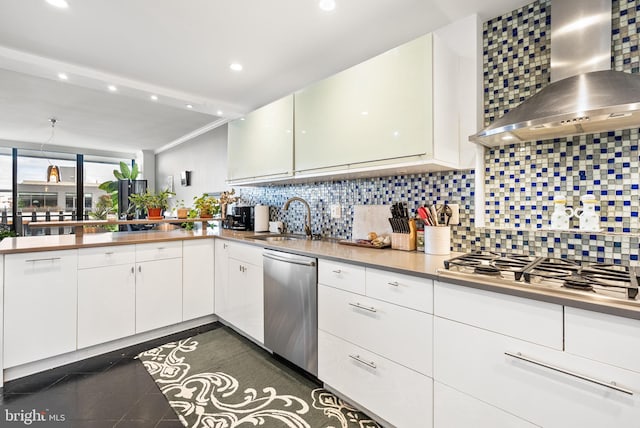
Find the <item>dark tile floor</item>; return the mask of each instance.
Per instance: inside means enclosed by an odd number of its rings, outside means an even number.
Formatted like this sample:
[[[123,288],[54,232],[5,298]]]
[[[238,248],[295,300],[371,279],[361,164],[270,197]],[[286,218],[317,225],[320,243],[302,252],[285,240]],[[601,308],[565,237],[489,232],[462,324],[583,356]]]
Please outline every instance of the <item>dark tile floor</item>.
[[[86,427],[163,428],[182,427],[176,415],[159,389],[140,361],[134,359],[137,354],[168,342],[178,340],[220,327],[220,322],[207,325],[150,341],[128,348],[105,354],[6,383],[2,389],[0,405],[0,427],[25,426],[24,422],[10,422],[11,418],[18,418],[21,411],[27,418],[32,411],[45,413],[42,417],[53,421],[46,424],[38,422],[31,425],[37,427]]]

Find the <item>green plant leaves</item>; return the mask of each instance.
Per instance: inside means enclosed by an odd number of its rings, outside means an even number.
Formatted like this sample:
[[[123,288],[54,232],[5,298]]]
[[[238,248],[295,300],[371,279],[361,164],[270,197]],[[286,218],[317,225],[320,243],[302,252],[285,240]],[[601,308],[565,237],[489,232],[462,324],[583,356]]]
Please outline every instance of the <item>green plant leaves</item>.
[[[121,161],[120,164],[120,171],[123,177],[125,177],[121,179],[130,179],[131,175],[131,171],[130,169],[125,162]]]
[[[130,177],[131,180],[135,180],[137,177],[139,172],[139,168],[137,163],[134,162],[131,172]]]
[[[113,172],[114,176],[119,180],[124,180],[126,179],[124,175],[119,171],[114,169]]]

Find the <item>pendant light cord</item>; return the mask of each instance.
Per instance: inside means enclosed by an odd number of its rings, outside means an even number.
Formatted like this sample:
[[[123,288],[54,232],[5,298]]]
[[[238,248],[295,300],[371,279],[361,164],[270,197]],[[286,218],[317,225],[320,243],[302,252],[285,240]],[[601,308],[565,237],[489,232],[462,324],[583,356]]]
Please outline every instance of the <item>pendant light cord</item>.
[[[44,154],[43,149],[46,144],[48,144],[53,141],[55,134],[55,125],[57,121],[57,119],[53,118],[49,118],[49,120],[51,124],[51,130],[50,137],[45,141],[41,144],[41,146],[40,150],[42,155]],[[48,157],[46,157],[47,161],[48,161],[49,165],[53,165]]]

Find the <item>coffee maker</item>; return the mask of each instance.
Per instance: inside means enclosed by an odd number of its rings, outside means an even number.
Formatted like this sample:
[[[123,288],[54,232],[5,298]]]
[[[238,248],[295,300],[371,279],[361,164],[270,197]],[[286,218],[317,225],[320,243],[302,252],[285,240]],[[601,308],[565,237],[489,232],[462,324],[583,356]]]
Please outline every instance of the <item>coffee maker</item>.
[[[227,229],[235,230],[254,231],[254,206],[234,206],[233,209],[233,214],[227,214],[226,219],[222,226]]]

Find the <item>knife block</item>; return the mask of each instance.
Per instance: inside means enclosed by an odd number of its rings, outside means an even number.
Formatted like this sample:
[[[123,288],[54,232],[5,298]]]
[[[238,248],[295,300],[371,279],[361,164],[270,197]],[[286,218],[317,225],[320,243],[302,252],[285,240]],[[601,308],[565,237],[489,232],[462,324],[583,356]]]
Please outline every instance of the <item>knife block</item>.
[[[409,225],[410,233],[391,233],[391,243],[392,249],[402,250],[407,251],[412,251],[416,250],[416,242],[417,230],[416,225],[414,219],[409,219]]]

